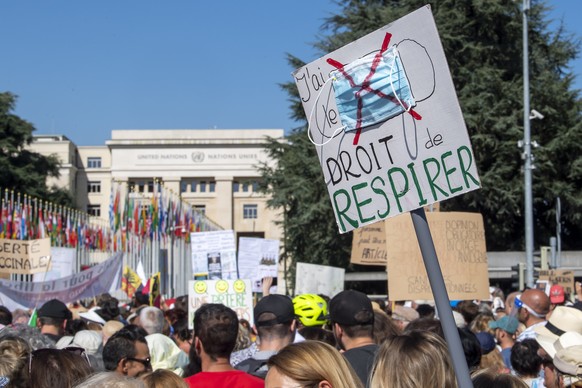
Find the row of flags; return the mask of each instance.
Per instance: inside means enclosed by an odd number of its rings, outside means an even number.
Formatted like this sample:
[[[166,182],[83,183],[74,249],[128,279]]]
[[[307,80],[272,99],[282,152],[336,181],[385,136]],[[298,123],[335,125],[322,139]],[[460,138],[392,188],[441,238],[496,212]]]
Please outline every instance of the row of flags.
[[[111,245],[110,230],[105,222],[100,222],[86,213],[32,197],[4,189],[4,194],[1,202],[0,221],[0,238],[6,239],[27,240],[51,238],[51,246],[75,248],[79,247],[84,249],[106,251]]]
[[[109,222],[113,237],[114,251],[130,249],[131,243],[127,241],[136,237],[140,240],[159,241],[166,243],[169,237],[184,238],[189,244],[190,233],[195,232],[219,230],[223,229],[203,214],[182,200],[164,187],[161,181],[155,179],[153,187],[153,193],[144,194],[131,192],[127,183],[121,182],[112,188],[109,215]]]

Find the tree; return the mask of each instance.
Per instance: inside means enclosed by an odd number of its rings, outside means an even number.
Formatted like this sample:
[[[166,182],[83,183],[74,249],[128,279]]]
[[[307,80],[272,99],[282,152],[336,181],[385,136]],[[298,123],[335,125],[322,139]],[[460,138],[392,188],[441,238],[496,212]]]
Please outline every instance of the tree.
[[[482,189],[443,202],[442,209],[481,212],[484,217],[488,250],[523,249],[524,241],[522,158],[516,143],[523,138],[522,20],[521,3],[503,0],[471,1],[440,0],[430,2],[477,160]],[[545,114],[545,120],[532,122],[532,138],[542,146],[534,151],[536,156],[533,187],[535,227],[535,237],[538,245],[546,245],[555,226],[554,199],[560,195],[563,210],[562,231],[563,248],[580,250],[582,243],[579,238],[582,213],[582,145],[577,139],[582,138],[581,103],[578,92],[571,89],[574,76],[568,72],[567,63],[578,54],[579,43],[561,27],[549,32],[547,7],[543,1],[532,2],[529,18],[531,105]],[[287,252],[296,260],[345,266],[349,259],[351,235],[339,235],[314,148],[307,140],[305,115],[294,83],[289,82],[280,86],[288,92],[292,117],[302,125],[292,131],[287,143],[270,142],[266,148],[278,164],[276,168],[263,168],[264,190],[272,196],[270,206],[283,209]],[[426,1],[412,0],[338,0],[342,12],[328,18],[322,29],[323,36],[314,45],[323,56],[425,5]],[[306,64],[300,59],[289,54],[288,61],[294,69]]]
[[[56,187],[47,187],[46,181],[47,177],[58,177],[60,163],[56,155],[44,156],[27,148],[33,139],[32,134],[35,129],[33,125],[12,113],[14,109],[17,97],[9,92],[0,93],[0,187],[8,189],[62,205],[71,206],[72,202],[71,196],[65,191]]]

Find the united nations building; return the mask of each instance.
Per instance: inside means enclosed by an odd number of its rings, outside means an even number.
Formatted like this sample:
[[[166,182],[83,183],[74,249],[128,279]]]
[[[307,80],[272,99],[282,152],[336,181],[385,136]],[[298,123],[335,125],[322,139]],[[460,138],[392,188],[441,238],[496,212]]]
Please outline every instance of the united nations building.
[[[78,146],[63,135],[36,135],[30,147],[35,151],[45,155],[56,154],[61,162],[60,178],[47,183],[67,188],[75,200],[76,207],[102,219],[108,219],[112,198],[112,189],[118,185],[125,186],[128,190],[145,195],[154,191],[154,182],[161,182],[164,188],[178,196],[223,229],[234,229],[237,240],[241,236],[280,239],[282,235],[280,228],[274,224],[281,217],[277,211],[266,207],[267,197],[257,191],[258,183],[261,178],[258,165],[272,163],[263,147],[268,137],[281,139],[285,136],[283,129],[212,130],[112,130],[111,139],[101,146]]]

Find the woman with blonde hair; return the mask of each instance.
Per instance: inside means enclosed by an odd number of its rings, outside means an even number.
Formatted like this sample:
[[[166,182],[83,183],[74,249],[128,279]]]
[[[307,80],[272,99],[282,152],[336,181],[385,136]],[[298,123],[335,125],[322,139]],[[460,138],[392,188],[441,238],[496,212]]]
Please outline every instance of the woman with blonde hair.
[[[182,388],[188,388],[188,384],[180,377],[172,371],[165,369],[158,369],[154,371],[145,373],[139,377],[145,384],[146,388],[163,388],[167,387]]]
[[[433,332],[413,330],[402,335],[389,338],[379,347],[373,368],[370,386],[372,388],[415,388],[419,387],[456,388],[457,384],[452,362],[448,353],[447,345],[442,338]]]
[[[269,371],[265,380],[265,388],[271,388],[289,386],[327,388],[363,388],[362,384],[352,368],[338,350],[324,342],[307,340],[303,342],[288,345],[268,360]]]

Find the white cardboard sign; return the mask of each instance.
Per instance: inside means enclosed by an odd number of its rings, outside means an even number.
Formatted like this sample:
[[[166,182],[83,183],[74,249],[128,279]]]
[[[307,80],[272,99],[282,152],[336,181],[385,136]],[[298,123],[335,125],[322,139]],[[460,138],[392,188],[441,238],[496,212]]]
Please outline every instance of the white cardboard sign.
[[[426,6],[297,70],[293,73],[308,120],[310,137],[315,144],[339,230],[342,233],[477,189],[480,185],[474,156],[430,6]]]

